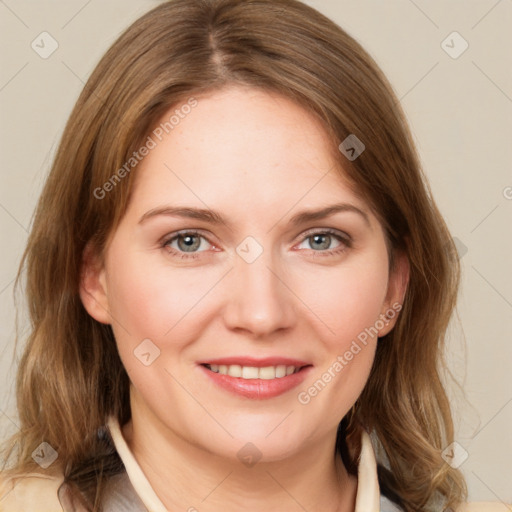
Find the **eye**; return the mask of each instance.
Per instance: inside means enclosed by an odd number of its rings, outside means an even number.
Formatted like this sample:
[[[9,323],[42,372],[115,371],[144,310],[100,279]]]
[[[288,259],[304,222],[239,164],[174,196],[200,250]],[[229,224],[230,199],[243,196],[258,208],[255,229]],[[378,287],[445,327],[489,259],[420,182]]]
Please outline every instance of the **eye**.
[[[211,245],[205,237],[200,232],[191,230],[174,234],[162,241],[162,247],[166,248],[170,253],[183,258],[195,258],[200,256],[196,253],[205,251],[198,251],[199,248]],[[206,241],[207,243],[203,245],[202,241]]]
[[[161,246],[174,256],[184,259],[192,259],[200,257],[201,253],[207,252],[208,245],[215,247],[201,232],[193,230],[188,230],[169,235],[161,242]],[[311,253],[314,257],[319,256],[328,256],[342,253],[352,246],[352,240],[350,236],[344,233],[329,229],[320,230],[307,232],[300,245],[306,242],[310,245]],[[333,243],[337,244],[333,249]],[[206,250],[199,250],[202,248]]]
[[[325,230],[306,233],[306,236],[301,244],[308,243],[312,249],[314,256],[327,256],[344,252],[346,250],[352,246],[352,241],[349,235],[329,229],[323,229]],[[333,249],[333,241],[338,242]]]

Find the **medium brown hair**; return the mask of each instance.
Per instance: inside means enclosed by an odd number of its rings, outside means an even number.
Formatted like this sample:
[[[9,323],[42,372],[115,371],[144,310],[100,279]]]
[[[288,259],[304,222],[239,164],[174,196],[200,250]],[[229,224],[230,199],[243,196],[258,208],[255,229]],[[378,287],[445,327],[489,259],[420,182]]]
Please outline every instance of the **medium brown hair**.
[[[396,327],[378,342],[374,364],[364,391],[338,428],[337,448],[349,470],[355,472],[358,453],[347,449],[349,440],[356,440],[362,426],[371,432],[379,448],[379,479],[382,491],[409,512],[456,506],[466,498],[466,487],[461,473],[444,462],[440,452],[453,440],[452,418],[442,378],[445,331],[456,303],[460,274],[456,250],[423,174],[403,111],[388,81],[370,55],[340,27],[314,9],[294,0],[174,0],[161,4],[131,25],[105,54],[87,82],[69,118],[50,173],[38,203],[28,243],[20,265],[16,289],[24,269],[31,331],[18,368],[16,387],[20,429],[9,442],[10,452],[16,447],[16,461],[7,473],[14,475],[39,469],[30,454],[44,440],[60,454],[55,464],[69,482],[78,482],[95,510],[101,510],[102,475],[122,470],[111,443],[97,432],[112,413],[122,426],[130,418],[129,379],[118,354],[112,329],[90,317],[80,301],[79,288],[84,249],[89,242],[100,255],[127,208],[135,170],[128,174],[100,200],[94,195],[144,142],[160,117],[172,107],[230,84],[242,84],[285,95],[320,119],[332,143],[332,152],[341,172],[370,205],[385,230],[393,269],[393,256],[402,251],[410,263],[410,280]],[[348,135],[355,134],[367,147],[358,158],[350,162],[337,148]]]

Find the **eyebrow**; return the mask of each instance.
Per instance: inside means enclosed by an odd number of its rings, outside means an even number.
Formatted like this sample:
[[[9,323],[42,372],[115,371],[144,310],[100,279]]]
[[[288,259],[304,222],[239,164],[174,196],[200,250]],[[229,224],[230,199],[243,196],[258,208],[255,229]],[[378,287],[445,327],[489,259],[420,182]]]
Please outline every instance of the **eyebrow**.
[[[177,217],[193,219],[203,221],[215,225],[223,224],[231,228],[231,223],[222,217],[222,215],[215,210],[192,207],[181,207],[163,206],[150,210],[143,214],[139,221],[140,225],[149,219],[160,215]],[[298,225],[313,221],[321,220],[341,212],[351,212],[360,215],[368,226],[371,227],[368,215],[365,211],[352,204],[346,203],[338,203],[318,209],[306,210],[297,213],[290,219],[289,224],[294,225]]]

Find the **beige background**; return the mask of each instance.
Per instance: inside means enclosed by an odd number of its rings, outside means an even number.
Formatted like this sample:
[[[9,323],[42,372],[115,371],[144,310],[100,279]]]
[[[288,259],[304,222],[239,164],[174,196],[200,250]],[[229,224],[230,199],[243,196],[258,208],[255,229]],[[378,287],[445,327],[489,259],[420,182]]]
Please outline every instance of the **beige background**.
[[[511,135],[512,115],[512,76],[510,62],[512,35],[512,0],[391,0],[312,0],[307,2],[336,21],[367,48],[390,79],[410,121],[435,198],[459,246],[463,270],[463,284],[458,308],[460,321],[453,321],[449,343],[451,368],[464,385],[467,403],[454,391],[453,404],[457,425],[457,441],[469,456],[460,466],[467,478],[471,500],[500,500],[512,503],[512,380],[510,376],[512,356],[512,242],[511,231],[512,209]],[[84,83],[102,54],[129,23],[160,2],[147,0],[0,0],[1,52],[0,89],[1,128],[0,217],[2,256],[0,270],[0,434],[16,429],[13,352],[14,328],[13,281],[30,224],[31,216],[65,122]],[[56,51],[44,60],[30,45],[45,30],[59,43]],[[443,50],[442,42],[455,30],[463,39],[451,35],[443,45],[452,55]],[[464,39],[469,45],[466,51],[454,58],[464,47]]]

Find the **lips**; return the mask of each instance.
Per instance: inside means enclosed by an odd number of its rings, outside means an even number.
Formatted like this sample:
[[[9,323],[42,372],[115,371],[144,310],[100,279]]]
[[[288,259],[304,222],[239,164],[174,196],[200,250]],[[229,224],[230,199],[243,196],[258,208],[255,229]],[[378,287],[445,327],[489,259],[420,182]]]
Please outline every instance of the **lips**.
[[[305,361],[291,358],[279,357],[258,358],[245,357],[232,357],[213,359],[199,363],[199,366],[205,376],[219,388],[242,397],[259,400],[273,398],[293,389],[303,382],[313,365]],[[221,369],[225,372],[226,368],[233,369],[233,375],[222,374]],[[276,369],[276,373],[269,375],[271,367]],[[293,374],[288,371],[284,372],[285,369],[293,369]],[[259,369],[259,376],[252,374]],[[246,376],[246,371],[251,374]]]
[[[259,367],[257,368],[272,366],[278,366],[282,365],[287,366],[293,366],[299,368],[306,366],[311,365],[309,362],[292,358],[282,357],[277,357],[256,358],[245,356],[235,356],[231,357],[227,357],[223,358],[211,359],[199,362],[202,365],[228,365],[226,366],[237,365],[251,367]]]

